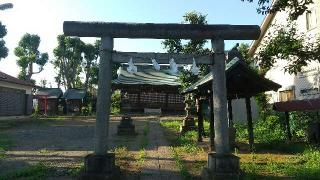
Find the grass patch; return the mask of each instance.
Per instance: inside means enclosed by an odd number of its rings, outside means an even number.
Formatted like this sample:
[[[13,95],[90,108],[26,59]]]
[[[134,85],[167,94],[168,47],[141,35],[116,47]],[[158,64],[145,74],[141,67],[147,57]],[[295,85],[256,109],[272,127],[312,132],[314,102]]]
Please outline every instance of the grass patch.
[[[137,161],[139,166],[142,167],[145,161],[146,157],[146,153],[145,149],[141,149],[138,154],[137,157]]]
[[[0,159],[4,159],[6,156],[5,152],[10,148],[13,146],[14,146],[14,144],[10,138],[5,134],[4,133],[0,133]]]
[[[188,170],[184,164],[182,159],[179,155],[174,147],[171,147],[171,152],[172,150],[173,157],[177,166],[179,169],[180,173],[184,180],[185,179],[187,180],[192,179],[192,177],[190,173],[189,174]]]
[[[285,178],[304,179],[319,179],[320,175],[320,165],[319,161],[320,157],[320,151],[315,149],[309,149],[302,153],[294,155],[272,154],[239,154],[241,161],[241,168],[245,174],[245,179],[259,179],[263,177],[263,179]]]
[[[17,179],[25,179],[40,180],[45,178],[51,171],[52,170],[48,167],[40,163],[39,164],[25,168],[16,171],[0,177],[0,180]]]
[[[179,170],[181,174],[184,179],[192,179],[196,176],[198,176],[201,170],[206,163],[207,162],[199,160],[200,156],[205,155],[203,148],[198,147],[197,140],[197,131],[190,131],[185,133],[181,135],[179,132],[180,126],[182,122],[177,120],[178,121],[161,121],[160,125],[161,124],[166,132],[166,137],[172,145],[171,150],[174,159]],[[196,161],[198,163],[192,163]]]
[[[15,145],[14,144],[11,140],[6,134],[2,133],[0,133],[0,150],[6,151],[7,150],[11,147]]]
[[[181,123],[181,121],[175,120],[169,120],[171,121],[167,120],[169,121],[162,121],[160,122],[161,126],[162,126],[171,130],[176,131],[174,132],[179,132]]]

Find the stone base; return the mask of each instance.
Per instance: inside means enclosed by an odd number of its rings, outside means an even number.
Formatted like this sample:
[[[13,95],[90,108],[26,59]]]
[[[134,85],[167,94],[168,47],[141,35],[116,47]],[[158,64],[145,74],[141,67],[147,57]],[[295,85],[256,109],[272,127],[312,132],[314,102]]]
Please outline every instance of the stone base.
[[[183,119],[183,124],[184,125],[180,126],[180,133],[184,133],[188,131],[197,130],[197,127],[195,126],[195,122],[194,118],[189,117],[185,117],[184,121]]]
[[[208,156],[208,163],[207,167],[203,169],[202,174],[202,178],[205,180],[229,180],[239,179],[240,175],[240,158],[232,154],[223,154],[209,153]]]
[[[135,126],[133,125],[125,127],[121,127],[119,124],[117,132],[118,135],[136,135],[135,128]]]
[[[118,124],[118,128],[117,133],[119,135],[136,135],[135,130],[135,126],[132,122],[132,121],[131,117],[123,116],[119,126]]]
[[[84,173],[80,175],[79,179],[82,180],[114,180],[119,179],[120,171],[119,166],[118,168],[115,164],[115,154],[113,153],[108,153],[105,155],[100,155],[90,154],[85,157],[85,168]]]

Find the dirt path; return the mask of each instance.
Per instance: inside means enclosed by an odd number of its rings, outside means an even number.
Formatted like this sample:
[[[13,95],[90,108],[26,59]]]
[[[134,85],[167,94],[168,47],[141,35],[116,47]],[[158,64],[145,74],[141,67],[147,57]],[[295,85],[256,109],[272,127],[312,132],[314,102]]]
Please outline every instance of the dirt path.
[[[93,148],[93,143],[95,119],[72,119],[70,120],[59,120],[40,122],[29,123],[18,125],[3,132],[10,137],[14,143],[16,145],[6,152],[6,159],[0,159],[0,176],[38,163],[40,162],[55,169],[55,173],[49,178],[56,179],[75,179],[71,172],[83,166],[83,157],[92,152]],[[117,162],[128,179],[140,179],[144,180],[151,179],[168,179],[176,180],[180,179],[179,172],[175,165],[170,149],[158,121],[151,117],[136,117],[134,121],[138,135],[136,136],[118,136],[116,133],[120,118],[113,118],[110,123],[109,134],[110,149],[115,149],[121,147],[125,147],[127,151],[121,152],[120,157]],[[145,159],[143,163],[137,163],[137,155],[142,149],[141,145],[143,138],[147,139],[144,146],[146,154]],[[144,128],[146,123],[149,123],[149,131],[147,135],[144,135]]]
[[[157,120],[152,120],[154,121],[150,121],[150,131],[148,135],[148,139],[149,143],[146,147],[146,159],[143,166],[141,176],[141,180],[155,180],[159,179],[164,180],[178,180],[182,179],[177,168],[171,152],[169,144],[166,140],[164,136],[163,132]]]

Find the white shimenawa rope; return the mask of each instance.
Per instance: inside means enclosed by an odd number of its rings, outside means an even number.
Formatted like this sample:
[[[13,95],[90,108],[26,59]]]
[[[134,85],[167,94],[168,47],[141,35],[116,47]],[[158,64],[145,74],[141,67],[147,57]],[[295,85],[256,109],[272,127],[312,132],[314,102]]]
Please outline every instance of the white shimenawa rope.
[[[156,70],[159,71],[160,70],[160,66],[156,60],[157,59],[151,59],[153,65]]]
[[[127,71],[130,73],[136,73],[137,71],[137,66],[134,65],[132,58],[131,57],[128,63]]]
[[[194,58],[193,59],[193,63],[191,69],[191,71],[193,75],[198,75],[199,73],[199,67],[196,66],[196,62]]]
[[[176,75],[178,72],[178,67],[173,58],[171,58],[169,62],[170,66],[170,72],[172,75]]]

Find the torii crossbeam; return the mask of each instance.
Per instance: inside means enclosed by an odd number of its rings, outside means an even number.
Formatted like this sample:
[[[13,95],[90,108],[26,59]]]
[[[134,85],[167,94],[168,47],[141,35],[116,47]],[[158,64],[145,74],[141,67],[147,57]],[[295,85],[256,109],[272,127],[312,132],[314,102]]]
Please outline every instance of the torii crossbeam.
[[[182,24],[122,23],[90,22],[65,21],[63,25],[64,34],[68,36],[89,37],[101,37],[101,47],[99,73],[98,92],[96,122],[94,154],[86,157],[86,173],[91,174],[101,174],[102,176],[111,177],[114,169],[114,156],[107,153],[108,148],[107,139],[108,134],[111,94],[111,70],[113,60],[119,62],[121,58],[116,58],[122,55],[113,53],[113,38],[141,38],[164,39],[172,38],[175,39],[211,39],[212,48],[214,53],[213,56],[207,56],[196,63],[201,64],[212,64],[213,83],[212,93],[214,105],[214,127],[215,137],[214,141],[215,147],[215,153],[209,153],[208,158],[208,167],[204,169],[203,174],[205,179],[232,177],[237,177],[239,174],[239,158],[231,154],[229,147],[227,112],[226,82],[225,73],[225,65],[224,40],[249,40],[258,39],[260,35],[260,27],[255,25],[200,25]],[[176,64],[190,63],[188,62],[180,62],[179,55],[175,58]],[[150,60],[138,60],[142,62],[150,63]],[[188,56],[192,57],[193,55],[180,55],[184,57]]]

